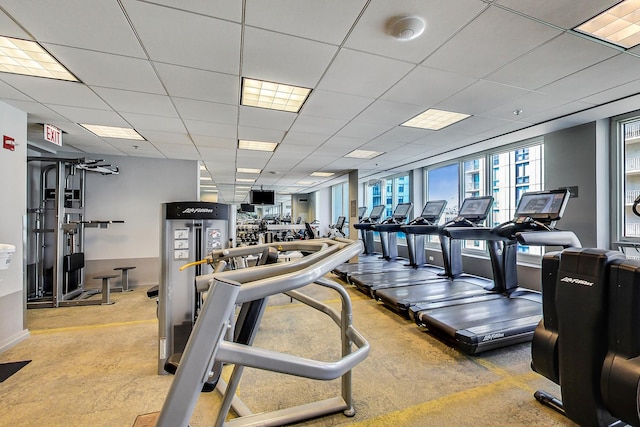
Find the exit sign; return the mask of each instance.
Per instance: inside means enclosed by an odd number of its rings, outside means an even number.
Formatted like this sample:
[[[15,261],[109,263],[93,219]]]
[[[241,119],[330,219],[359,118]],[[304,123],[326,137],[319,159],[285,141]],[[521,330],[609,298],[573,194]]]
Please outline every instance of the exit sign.
[[[49,124],[44,124],[44,139],[47,141],[62,147],[62,131],[58,128]]]

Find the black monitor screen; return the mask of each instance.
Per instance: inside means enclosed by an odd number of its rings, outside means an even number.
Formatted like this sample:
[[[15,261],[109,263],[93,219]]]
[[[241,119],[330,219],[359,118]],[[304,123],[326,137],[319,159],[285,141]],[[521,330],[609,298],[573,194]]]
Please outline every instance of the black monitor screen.
[[[360,219],[365,215],[367,207],[365,206],[358,208],[358,218]]]
[[[413,204],[411,203],[399,203],[396,207],[394,211],[392,216],[395,218],[400,219],[407,218],[412,208]]]
[[[489,196],[483,197],[474,197],[465,199],[459,211],[458,215],[468,219],[480,220],[484,220],[487,216],[490,208],[493,201],[493,197]]]
[[[275,205],[275,191],[259,190],[251,190],[250,195],[250,204],[256,205]]]
[[[241,212],[255,212],[255,206],[251,205],[253,204],[242,203],[241,202],[240,207]]]
[[[537,220],[542,220],[555,221],[561,218],[567,203],[569,196],[568,190],[557,190],[534,192],[527,192],[522,195],[517,207],[515,217],[530,217]]]
[[[421,217],[432,222],[434,222],[439,219],[442,214],[447,203],[445,200],[437,200],[435,201],[431,201],[427,202],[422,211]]]
[[[346,218],[343,216],[339,216],[336,223],[335,227],[336,229],[340,229],[344,226]]]
[[[377,205],[379,206],[374,206],[371,212],[369,217],[373,220],[378,220],[382,215],[385,209],[385,205]]]

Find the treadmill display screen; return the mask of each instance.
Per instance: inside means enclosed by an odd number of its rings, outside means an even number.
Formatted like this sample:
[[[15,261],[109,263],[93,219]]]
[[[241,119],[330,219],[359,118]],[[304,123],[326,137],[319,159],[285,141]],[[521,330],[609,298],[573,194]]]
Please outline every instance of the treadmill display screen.
[[[358,218],[360,219],[365,215],[366,211],[366,206],[362,207],[359,207],[358,210]]]
[[[487,216],[490,208],[493,201],[493,197],[489,196],[479,197],[468,198],[464,200],[462,205],[459,211],[458,215],[467,219],[480,220],[484,220]]]
[[[402,219],[406,218],[409,214],[411,210],[412,206],[412,203],[399,203],[396,207],[392,216],[397,219]]]
[[[515,213],[516,218],[521,217],[529,217],[538,220],[556,221],[561,218],[569,198],[569,194],[568,190],[553,190],[551,191],[527,192],[522,195]]]
[[[371,212],[369,218],[375,221],[377,221],[382,215],[384,211],[385,207],[385,205],[379,205],[373,207]]]
[[[430,201],[425,205],[421,214],[421,217],[431,222],[435,222],[441,215],[445,207],[447,202],[444,200],[438,200],[436,201]]]

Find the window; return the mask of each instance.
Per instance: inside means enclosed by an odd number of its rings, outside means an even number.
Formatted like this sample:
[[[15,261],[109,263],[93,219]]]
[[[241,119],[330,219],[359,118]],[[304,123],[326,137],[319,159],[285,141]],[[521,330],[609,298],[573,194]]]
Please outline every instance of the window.
[[[619,146],[622,152],[622,166],[620,167],[622,178],[622,186],[620,206],[624,206],[619,216],[623,225],[618,233],[619,238],[634,239],[640,238],[640,218],[633,213],[632,208],[634,200],[640,196],[640,118],[636,118],[619,123]]]
[[[409,174],[386,178],[373,184],[369,184],[366,190],[366,198],[369,211],[375,205],[385,204],[385,211],[383,215],[383,219],[392,215],[393,211],[398,203],[406,203],[411,201],[410,195]],[[398,233],[397,236],[400,239],[405,238],[404,233]]]
[[[427,200],[446,200],[447,204],[444,212],[440,219],[439,225],[449,221],[457,216],[459,207],[459,163],[452,164],[428,170],[426,175],[427,179]],[[428,236],[428,242],[438,242],[439,240],[437,236]]]
[[[332,213],[331,220],[331,224],[335,224],[339,216],[345,216],[348,220],[349,216],[348,204],[349,196],[348,191],[349,193],[348,183],[342,183],[331,187],[332,194],[331,199]]]
[[[463,190],[465,199],[471,197],[477,197],[485,195],[486,188],[484,184],[486,174],[484,166],[485,162],[485,158],[476,158],[476,159],[464,161],[463,164],[464,186]],[[463,244],[464,248],[469,249],[484,250],[486,246],[485,241],[479,240],[466,240]]]

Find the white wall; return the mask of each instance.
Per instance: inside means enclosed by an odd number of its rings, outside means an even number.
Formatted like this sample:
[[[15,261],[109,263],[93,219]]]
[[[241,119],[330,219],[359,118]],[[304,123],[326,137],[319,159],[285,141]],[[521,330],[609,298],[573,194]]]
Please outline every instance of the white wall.
[[[85,233],[85,260],[93,260],[159,257],[159,243],[161,204],[165,202],[198,200],[198,189],[199,169],[196,161],[96,155],[87,157],[100,159],[119,167],[119,174],[105,176],[93,173],[87,173],[85,207],[86,220],[124,220],[125,224],[113,224],[107,229],[96,229],[88,228]]]
[[[29,333],[24,328],[23,266],[23,220],[26,213],[26,174],[27,114],[1,102],[0,103],[0,135],[6,135],[15,139],[15,151],[4,150],[0,145],[0,176],[2,180],[2,185],[0,189],[0,243],[16,245],[16,251],[8,269],[0,271],[0,312],[2,316],[0,323],[0,353],[26,337]]]

